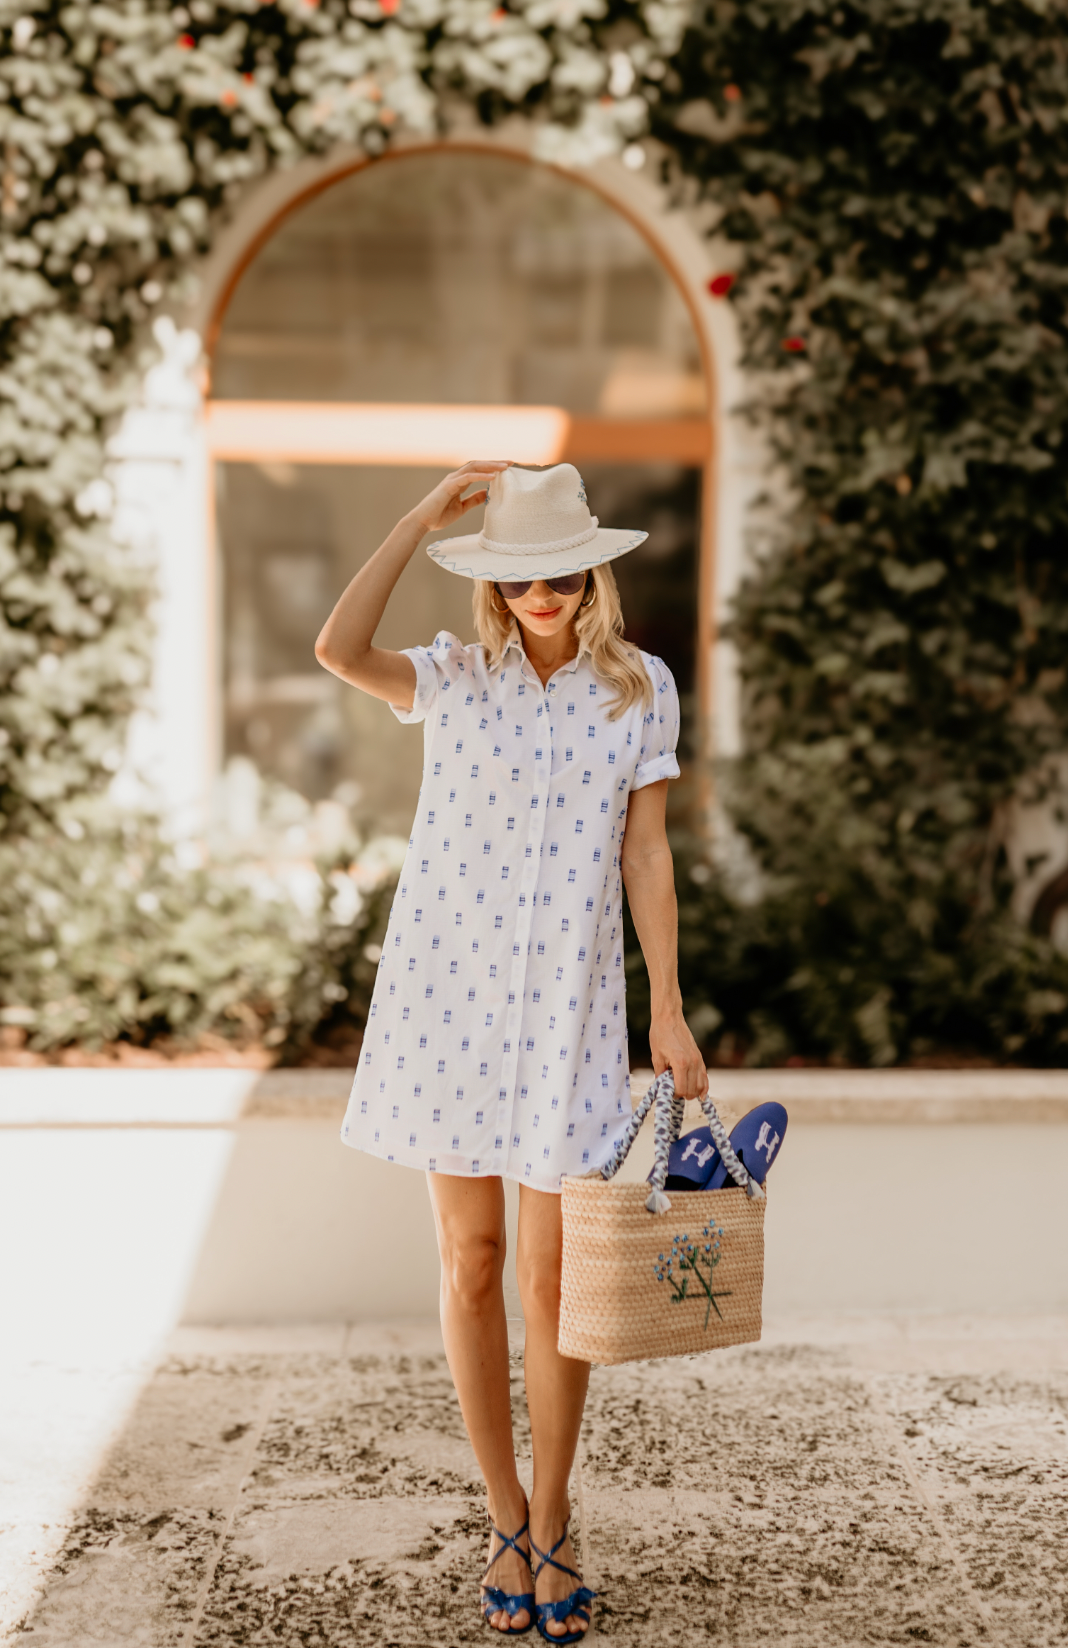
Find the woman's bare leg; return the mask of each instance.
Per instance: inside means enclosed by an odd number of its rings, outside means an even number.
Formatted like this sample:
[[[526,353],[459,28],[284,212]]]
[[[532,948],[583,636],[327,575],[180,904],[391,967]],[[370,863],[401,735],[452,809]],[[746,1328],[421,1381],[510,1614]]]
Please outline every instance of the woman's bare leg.
[[[505,1204],[501,1178],[469,1179],[436,1173],[427,1175],[441,1258],[440,1312],[445,1348],[465,1424],[487,1487],[489,1514],[495,1526],[512,1536],[527,1519],[526,1498],[516,1470],[511,1412],[508,1340],[502,1282],[505,1251]],[[531,1577],[527,1565],[508,1548],[494,1564],[486,1583],[514,1595],[531,1591]],[[511,1619],[503,1610],[490,1618],[501,1631],[524,1628],[530,1617],[523,1609]],[[491,1557],[500,1543],[492,1539]]]
[[[526,1326],[525,1357],[526,1386],[533,1445],[533,1489],[530,1501],[531,1541],[546,1553],[559,1538],[570,1512],[568,1484],[578,1442],[589,1376],[589,1364],[563,1356],[557,1351],[562,1247],[561,1197],[521,1185],[517,1262],[517,1273]],[[570,1595],[579,1582],[547,1566],[537,1583],[538,1602],[550,1602]],[[565,1622],[550,1622],[546,1628],[553,1636],[586,1629],[586,1622],[574,1614]],[[578,1567],[568,1539],[555,1558],[570,1568]]]

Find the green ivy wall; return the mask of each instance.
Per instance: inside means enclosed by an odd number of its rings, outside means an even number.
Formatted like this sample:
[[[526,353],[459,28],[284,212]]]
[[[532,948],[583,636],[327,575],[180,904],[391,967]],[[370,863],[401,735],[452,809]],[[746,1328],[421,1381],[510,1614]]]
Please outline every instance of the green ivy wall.
[[[736,305],[754,397],[791,499],[777,532],[762,532],[733,625],[745,682],[745,758],[721,778],[721,792],[761,866],[765,898],[740,906],[695,843],[681,843],[682,967],[688,1001],[709,1050],[731,1058],[826,1057],[881,1062],[949,1050],[1060,1062],[1068,1045],[1068,964],[1007,916],[1006,823],[1012,795],[1041,782],[1066,741],[1065,344],[1068,61],[1064,3],[871,0],[869,4],[613,5],[604,0],[541,0],[506,6],[419,0],[254,4],[15,6],[0,0],[0,252],[0,915],[8,934],[0,981],[8,1022],[25,1024],[41,1042],[212,1024],[248,1033],[240,1002],[279,1039],[318,1010],[286,1006],[300,951],[276,922],[255,960],[208,984],[209,938],[163,988],[139,981],[138,946],[169,956],[186,886],[148,821],[115,820],[104,798],[147,674],[150,571],[112,541],[98,481],[107,431],[137,391],[153,312],[188,295],[191,267],[249,183],[272,167],[344,142],[378,154],[401,126],[432,133],[473,108],[485,122],[525,113],[547,158],[593,159],[652,129],[669,186],[713,201],[737,255],[722,300]],[[245,893],[218,893],[236,931],[263,928]],[[84,936],[100,920],[128,961],[102,966]],[[93,889],[126,876],[142,932],[122,901],[107,914]],[[139,880],[158,862],[171,891],[137,907]],[[325,978],[319,1009],[332,1011],[344,968]],[[641,973],[634,973],[633,1017],[641,1033]]]

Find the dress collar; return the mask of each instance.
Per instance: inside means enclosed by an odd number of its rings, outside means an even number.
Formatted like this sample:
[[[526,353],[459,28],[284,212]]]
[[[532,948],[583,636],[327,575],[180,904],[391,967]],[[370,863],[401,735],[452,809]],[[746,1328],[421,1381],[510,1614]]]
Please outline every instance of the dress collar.
[[[512,629],[504,650],[505,657],[513,650],[518,654],[520,670],[524,678],[541,687],[541,682],[523,647],[517,624],[513,619]],[[555,679],[558,675],[574,673],[589,649],[581,646],[579,652],[570,660],[561,666],[549,680]]]

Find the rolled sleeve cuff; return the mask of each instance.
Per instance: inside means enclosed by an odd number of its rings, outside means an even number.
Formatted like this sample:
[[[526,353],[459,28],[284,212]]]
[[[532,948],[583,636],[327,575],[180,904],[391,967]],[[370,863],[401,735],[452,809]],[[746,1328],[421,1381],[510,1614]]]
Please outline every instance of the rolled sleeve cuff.
[[[434,665],[424,648],[404,649],[403,655],[411,659],[416,671],[416,684],[412,708],[408,709],[391,704],[390,708],[400,723],[407,724],[424,720],[432,707],[437,690],[437,675]]]
[[[668,752],[637,767],[631,787],[631,792],[639,790],[653,783],[666,779],[673,779],[680,776],[680,768],[674,752]]]

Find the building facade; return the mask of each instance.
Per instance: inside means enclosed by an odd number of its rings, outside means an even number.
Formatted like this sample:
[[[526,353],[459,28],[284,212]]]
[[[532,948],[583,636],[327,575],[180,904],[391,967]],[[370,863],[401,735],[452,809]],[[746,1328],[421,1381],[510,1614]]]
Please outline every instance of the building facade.
[[[346,689],[314,663],[313,639],[340,590],[393,524],[445,469],[476,455],[579,464],[600,519],[648,529],[649,541],[617,568],[629,635],[673,664],[684,700],[690,762],[710,743],[721,753],[737,747],[737,698],[731,649],[716,637],[744,564],[743,517],[762,476],[758,439],[732,410],[743,397],[731,310],[708,289],[726,255],[693,213],[673,205],[649,173],[611,160],[579,172],[535,162],[514,134],[403,144],[377,161],[343,154],[277,173],[250,191],[200,272],[198,296],[187,312],[156,323],[163,356],[111,446],[118,525],[158,566],[153,703],[134,725],[130,758],[183,832],[199,832],[218,803],[221,775],[261,774],[318,805],[340,801],[367,833],[406,832],[419,782],[421,741],[397,728],[386,707]],[[417,645],[444,627],[472,639],[470,588],[419,553],[399,584],[381,628],[384,645]]]

